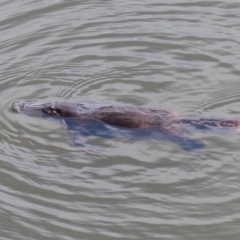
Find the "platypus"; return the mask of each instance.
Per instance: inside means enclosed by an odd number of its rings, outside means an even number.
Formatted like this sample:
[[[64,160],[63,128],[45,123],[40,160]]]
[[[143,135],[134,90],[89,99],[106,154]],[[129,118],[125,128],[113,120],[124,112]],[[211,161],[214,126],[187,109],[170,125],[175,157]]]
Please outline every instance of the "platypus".
[[[143,139],[150,138],[160,140],[167,140],[175,143],[179,145],[185,150],[190,151],[204,148],[204,143],[198,140],[188,138],[184,132],[184,124],[198,129],[207,130],[217,127],[218,128],[232,128],[237,129],[240,125],[240,120],[208,119],[202,118],[198,119],[184,118],[171,111],[151,109],[142,107],[126,106],[116,106],[95,104],[55,102],[53,103],[38,103],[17,101],[12,104],[12,108],[13,112],[25,114],[31,116],[36,116],[55,119],[64,122],[67,127],[74,132],[74,140],[77,145],[84,146],[84,138],[92,135],[109,138],[120,137],[132,139]]]

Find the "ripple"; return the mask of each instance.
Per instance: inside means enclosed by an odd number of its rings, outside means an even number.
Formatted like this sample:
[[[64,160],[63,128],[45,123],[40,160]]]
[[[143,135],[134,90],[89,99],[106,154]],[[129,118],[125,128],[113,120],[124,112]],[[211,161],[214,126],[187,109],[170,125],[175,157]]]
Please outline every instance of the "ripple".
[[[232,104],[236,105],[240,100],[239,94],[240,92],[240,87],[239,85],[235,85],[237,86],[226,87],[213,91],[207,95],[205,99],[200,102],[199,103],[199,108],[201,108],[206,111],[211,110],[216,108],[220,108],[223,106],[228,106]]]
[[[73,144],[72,133],[62,126],[50,121],[11,113],[11,103],[17,100],[48,102],[56,101],[105,103],[109,104],[143,106],[154,108],[167,108],[199,117],[210,112],[214,116],[238,118],[239,84],[239,6],[235,2],[211,1],[181,1],[161,2],[153,0],[143,3],[135,0],[114,2],[104,1],[69,1],[55,0],[29,1],[1,1],[0,16],[1,45],[0,74],[0,122],[1,128],[0,139],[0,234],[3,239],[51,239],[55,237],[59,239],[169,239],[239,239],[239,154],[238,148],[239,136],[226,137],[212,134],[207,135],[191,133],[193,138],[201,138],[208,148],[196,153],[186,153],[170,142],[146,141],[130,141],[126,139],[110,139],[92,138],[88,141],[97,148],[78,148]]]

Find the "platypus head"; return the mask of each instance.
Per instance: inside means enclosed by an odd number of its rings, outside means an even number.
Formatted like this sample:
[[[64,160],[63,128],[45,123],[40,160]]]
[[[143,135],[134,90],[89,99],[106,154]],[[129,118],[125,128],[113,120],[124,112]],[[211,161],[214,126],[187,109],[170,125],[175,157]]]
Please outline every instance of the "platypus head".
[[[74,104],[66,103],[60,103],[56,102],[52,103],[41,103],[29,102],[17,101],[12,104],[12,111],[17,113],[21,113],[25,114],[29,116],[44,117],[76,117],[75,105]]]

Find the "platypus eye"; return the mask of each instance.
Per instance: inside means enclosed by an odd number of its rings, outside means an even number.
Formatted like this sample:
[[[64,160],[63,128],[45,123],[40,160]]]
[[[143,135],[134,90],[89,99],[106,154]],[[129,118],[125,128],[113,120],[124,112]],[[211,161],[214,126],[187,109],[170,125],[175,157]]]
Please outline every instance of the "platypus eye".
[[[59,116],[58,112],[57,111],[53,109],[49,109],[49,110],[48,114],[52,116]]]
[[[43,112],[48,115],[53,116],[62,116],[62,114],[61,110],[50,108],[45,108],[47,109],[43,109]]]

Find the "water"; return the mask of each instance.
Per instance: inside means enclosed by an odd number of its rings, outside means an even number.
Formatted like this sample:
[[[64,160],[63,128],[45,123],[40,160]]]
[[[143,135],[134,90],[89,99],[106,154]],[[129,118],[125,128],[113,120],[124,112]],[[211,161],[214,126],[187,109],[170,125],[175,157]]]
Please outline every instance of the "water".
[[[239,135],[191,133],[190,137],[203,141],[207,146],[204,150],[193,153],[187,153],[173,143],[153,140],[133,141],[126,139],[112,139],[92,138],[88,140],[98,148],[78,148],[73,144],[72,134],[60,125],[41,119],[18,115],[11,112],[11,103],[17,100],[48,102],[56,101],[83,102],[164,108],[195,117],[218,117],[239,118],[240,69],[239,52],[239,3],[235,1],[156,1],[65,1],[57,0],[0,1],[0,30],[1,34],[0,63],[1,127],[0,138],[0,239],[177,239],[192,240],[205,239],[212,240],[239,239],[240,205],[239,178]]]

